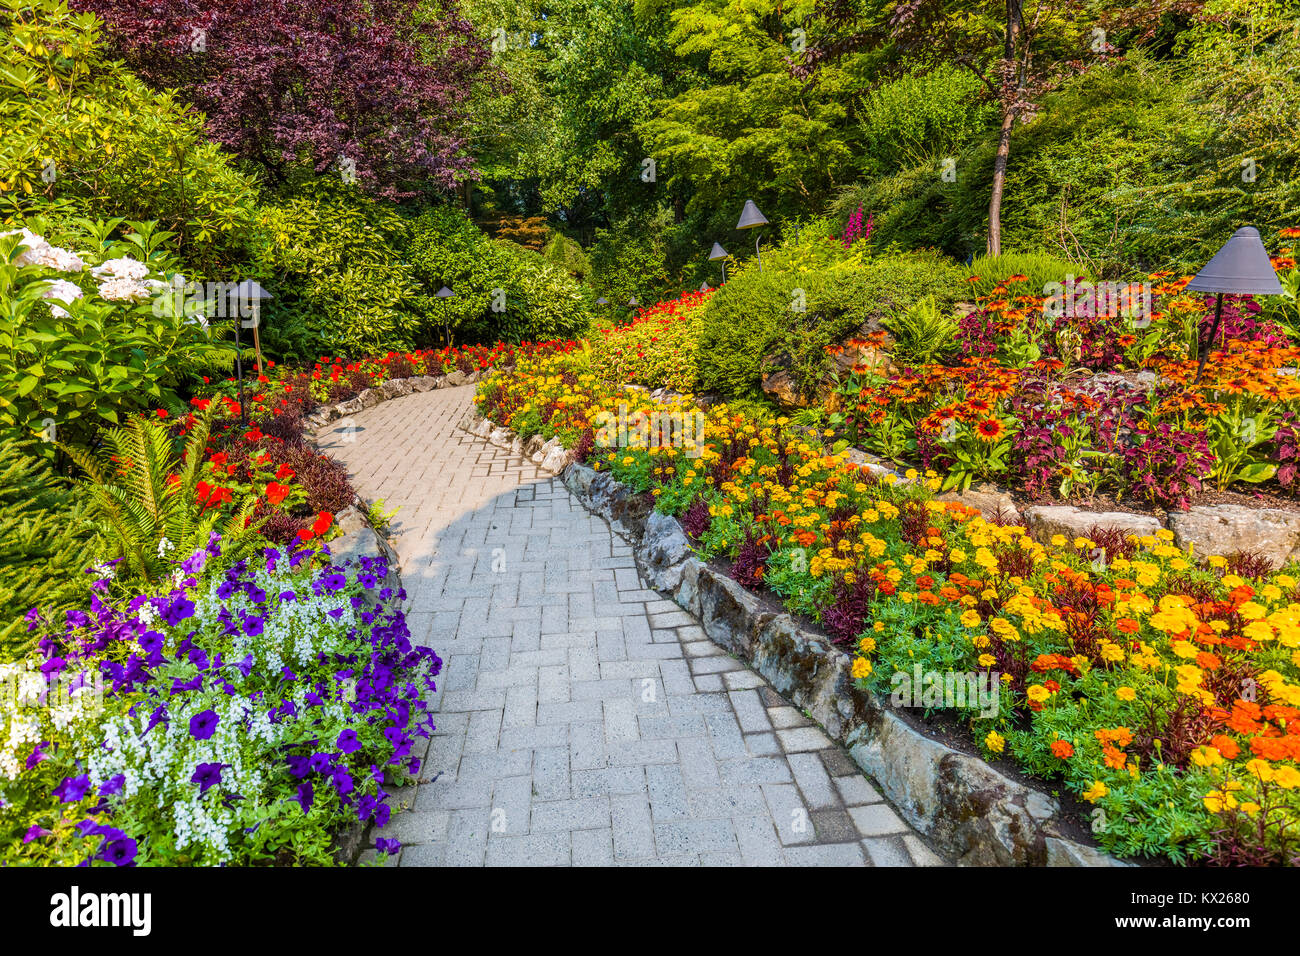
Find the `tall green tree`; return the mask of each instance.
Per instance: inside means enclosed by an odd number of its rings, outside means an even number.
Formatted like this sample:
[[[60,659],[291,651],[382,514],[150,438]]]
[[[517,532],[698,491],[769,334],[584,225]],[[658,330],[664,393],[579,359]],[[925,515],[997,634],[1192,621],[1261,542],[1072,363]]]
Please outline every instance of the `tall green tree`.
[[[852,177],[856,112],[866,80],[857,57],[840,58],[812,74],[802,69],[815,10],[810,2],[785,3],[780,0],[695,0],[672,5],[669,39],[684,70],[694,80],[687,89],[656,104],[653,116],[640,127],[653,155],[668,172],[670,185],[687,184],[692,192],[691,205],[736,206],[751,197],[780,216],[819,211],[834,190]],[[644,0],[637,9],[652,9],[659,0]]]

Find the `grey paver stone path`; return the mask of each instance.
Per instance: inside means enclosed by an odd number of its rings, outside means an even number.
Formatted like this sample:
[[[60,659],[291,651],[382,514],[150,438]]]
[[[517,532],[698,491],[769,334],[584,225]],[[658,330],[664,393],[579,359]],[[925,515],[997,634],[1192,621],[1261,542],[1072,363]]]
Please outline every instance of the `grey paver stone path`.
[[[408,619],[414,641],[434,647],[446,664],[433,705],[437,731],[428,743],[418,785],[397,790],[390,824],[370,837],[398,838],[404,847],[390,865],[944,865],[834,743],[754,672],[710,642],[694,620],[640,581],[630,547],[571,497],[562,484],[526,461],[458,430],[471,403],[473,385],[418,393],[379,404],[317,435],[319,446],[346,466],[363,498],[399,509],[391,527],[409,603]]]

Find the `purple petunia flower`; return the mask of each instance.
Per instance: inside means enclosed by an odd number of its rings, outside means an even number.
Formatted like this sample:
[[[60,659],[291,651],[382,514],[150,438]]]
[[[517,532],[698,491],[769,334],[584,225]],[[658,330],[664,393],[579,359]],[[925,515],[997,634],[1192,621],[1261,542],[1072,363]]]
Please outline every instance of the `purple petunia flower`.
[[[117,774],[110,778],[101,785],[98,792],[102,796],[111,796],[120,793],[125,783],[125,776],[122,774]]]
[[[309,781],[305,781],[297,787],[297,796],[293,799],[300,804],[304,814],[309,812],[314,800],[314,789],[312,785]]]
[[[190,719],[189,728],[191,736],[197,740],[206,740],[212,736],[219,722],[219,718],[215,712],[209,709],[195,715]]]
[[[181,593],[162,612],[161,616],[164,621],[171,626],[176,627],[183,621],[193,616],[196,609],[194,604],[185,594]]]
[[[141,735],[142,737],[147,734],[156,726],[161,723],[168,724],[168,718],[165,705],[159,705],[153,712],[150,717],[149,723]]]
[[[118,839],[106,840],[96,857],[97,859],[109,862],[116,866],[133,866],[138,850],[137,842],[133,839],[124,836]]]
[[[352,778],[345,768],[340,766],[336,768],[332,776],[332,781],[336,790],[340,796],[346,796],[354,790],[354,783]]]
[[[220,783],[222,769],[230,765],[219,763],[200,763],[189,780],[200,785],[200,791],[203,795],[212,786]]]
[[[48,741],[42,741],[36,745],[32,752],[27,758],[25,762],[25,769],[31,769],[50,757],[44,753],[44,748],[50,745]]]
[[[38,825],[32,825],[26,832],[22,840],[23,845],[29,843],[36,839],[51,836],[53,832],[43,828]]]
[[[65,777],[53,791],[53,795],[59,798],[61,802],[77,802],[85,797],[89,789],[89,779],[87,775],[83,774],[73,777]]]
[[[339,734],[336,744],[341,751],[349,754],[354,753],[362,747],[361,743],[355,730],[349,727]]]
[[[402,845],[399,840],[386,838],[378,838],[376,841],[376,850],[381,853],[393,854],[399,851]]]

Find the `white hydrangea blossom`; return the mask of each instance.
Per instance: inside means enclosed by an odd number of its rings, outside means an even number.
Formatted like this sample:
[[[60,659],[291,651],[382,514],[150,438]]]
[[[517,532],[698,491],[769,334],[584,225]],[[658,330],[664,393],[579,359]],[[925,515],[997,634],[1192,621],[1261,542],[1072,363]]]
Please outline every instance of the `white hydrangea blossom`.
[[[110,280],[143,280],[149,276],[149,268],[146,264],[128,256],[106,261],[90,271],[92,275],[97,281]]]
[[[45,284],[41,295],[42,299],[54,299],[66,303],[70,303],[83,297],[82,289],[74,283],[64,280],[51,280]],[[58,305],[51,305],[51,310],[54,315],[60,317],[66,317],[70,314]]]
[[[14,260],[17,266],[40,265],[66,272],[80,272],[86,267],[84,261],[73,252],[50,244],[42,237],[25,228],[0,233],[0,237],[22,233],[22,246],[26,249]]]

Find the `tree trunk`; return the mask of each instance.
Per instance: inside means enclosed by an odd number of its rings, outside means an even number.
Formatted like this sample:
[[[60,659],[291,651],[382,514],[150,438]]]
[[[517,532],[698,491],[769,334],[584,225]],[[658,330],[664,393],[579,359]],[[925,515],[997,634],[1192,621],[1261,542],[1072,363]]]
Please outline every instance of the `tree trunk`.
[[[1015,118],[1014,112],[1008,110],[1003,117],[993,172],[993,182],[988,214],[988,230],[986,253],[991,256],[999,255],[1001,250],[1001,233],[1000,214],[1010,147],[1011,134]]]
[[[1022,0],[1006,0],[1006,13],[1000,99],[1003,115],[994,167],[992,188],[988,217],[988,235],[986,249],[987,255],[999,255],[1001,250],[1001,228],[1000,215],[1012,132],[1024,86],[1024,72],[1019,63],[1018,49],[1023,21]]]

